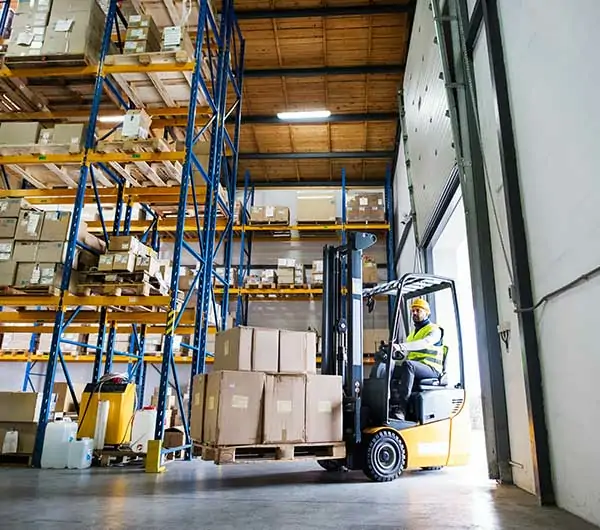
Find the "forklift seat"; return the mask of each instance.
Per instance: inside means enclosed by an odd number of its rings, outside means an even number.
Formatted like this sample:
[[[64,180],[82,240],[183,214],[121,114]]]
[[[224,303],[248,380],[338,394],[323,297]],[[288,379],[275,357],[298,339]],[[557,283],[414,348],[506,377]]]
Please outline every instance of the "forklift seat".
[[[413,392],[425,391],[430,390],[437,390],[445,388],[448,386],[448,377],[446,371],[446,363],[448,351],[448,346],[444,345],[443,348],[442,371],[438,377],[432,378],[426,378],[416,381],[415,382],[414,388]]]

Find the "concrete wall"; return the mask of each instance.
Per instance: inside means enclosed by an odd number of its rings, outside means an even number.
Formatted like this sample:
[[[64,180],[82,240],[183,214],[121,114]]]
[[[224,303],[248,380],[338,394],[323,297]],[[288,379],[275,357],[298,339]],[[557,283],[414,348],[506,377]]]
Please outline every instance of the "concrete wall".
[[[600,75],[597,66],[597,36],[600,30],[600,2],[589,0],[567,3],[561,1],[499,0],[499,10],[517,153],[535,301],[596,267],[600,259],[600,248],[597,244],[600,222],[598,168],[600,164],[600,110],[596,104]],[[597,301],[600,294],[600,280],[593,276],[589,281],[546,303],[536,312],[543,377],[544,394],[555,488],[558,505],[596,524],[600,524],[600,460],[597,455],[599,394],[597,388],[597,375],[600,371],[600,358],[597,354]],[[482,63],[476,67],[485,148],[489,171],[493,178],[492,193],[501,194],[494,175],[497,159],[497,140],[494,108],[486,103],[486,94],[492,89]],[[516,327],[508,306],[501,312],[510,325],[512,338],[507,356],[521,356]],[[509,283],[502,257],[497,258],[498,296],[506,292]],[[519,384],[520,370],[506,371],[508,387]],[[511,425],[511,438],[517,437],[520,429],[526,432],[526,422],[517,419],[519,426]]]

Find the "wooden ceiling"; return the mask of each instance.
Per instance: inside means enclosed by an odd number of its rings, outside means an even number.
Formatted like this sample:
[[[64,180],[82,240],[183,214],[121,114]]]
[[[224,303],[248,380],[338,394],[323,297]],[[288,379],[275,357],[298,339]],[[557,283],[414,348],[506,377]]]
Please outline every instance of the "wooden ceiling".
[[[254,182],[340,181],[342,168],[346,169],[348,181],[384,181],[387,166],[393,163],[397,125],[397,91],[401,84],[415,2],[408,0],[236,0],[236,10],[246,43],[243,116],[240,144],[240,180],[249,169]],[[283,111],[324,110],[332,111],[328,122],[288,123],[277,120],[276,113]]]

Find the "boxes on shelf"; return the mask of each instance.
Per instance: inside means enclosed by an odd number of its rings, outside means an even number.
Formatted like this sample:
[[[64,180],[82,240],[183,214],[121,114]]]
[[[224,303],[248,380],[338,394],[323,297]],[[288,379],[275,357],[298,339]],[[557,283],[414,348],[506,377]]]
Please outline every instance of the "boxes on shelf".
[[[106,18],[104,13],[95,0],[79,0],[75,3],[71,0],[53,0],[50,18],[43,43],[41,56],[59,56],[63,58],[75,57],[79,59],[83,56],[89,60],[96,60],[100,55],[102,40]]]
[[[14,198],[4,198],[0,200],[0,218],[18,218],[21,210],[24,209],[34,209],[26,199]]]
[[[315,260],[312,262],[311,273],[311,285],[315,286],[319,286],[323,284],[323,260]]]
[[[296,261],[292,260],[278,259],[278,266],[277,270],[278,284],[281,285],[290,285],[290,286],[295,284],[296,270]],[[291,266],[287,265],[282,265],[282,263],[295,263]]]
[[[112,270],[119,272],[135,272],[136,262],[137,255],[132,251],[125,252],[116,252],[112,254],[113,258],[112,265]]]
[[[0,126],[0,145],[29,145],[36,144],[38,140],[41,128],[41,124],[38,122],[3,122]],[[5,201],[12,201],[14,205],[21,199],[2,199]],[[2,217],[8,217],[7,213],[3,212]],[[19,216],[17,211],[15,216]]]
[[[304,265],[300,263],[297,263],[294,270],[294,283],[296,286],[300,286],[304,285],[305,281],[305,272]]]
[[[299,375],[267,374],[265,381],[264,408],[263,443],[301,443],[306,441],[305,422],[306,418],[305,409],[305,375]]]
[[[15,239],[23,241],[39,241],[40,239],[44,217],[44,212],[35,210],[21,210],[18,220],[15,233]]]
[[[317,340],[316,333],[304,331],[300,332],[298,331],[280,330],[279,335],[279,372],[286,373],[303,373],[312,374],[316,373],[316,364]]]
[[[218,267],[214,270],[218,276],[213,276],[214,284],[216,286],[222,287],[224,284],[221,280],[221,278],[225,278],[225,267]],[[237,270],[235,267],[231,267],[229,271],[229,275],[228,282],[230,287],[235,287],[237,284]]]
[[[377,265],[373,258],[363,254],[362,269],[363,283],[368,284],[375,284],[379,282],[378,272]]]
[[[15,287],[19,288],[36,287],[51,287],[60,288],[64,268],[62,264],[58,263],[18,263],[17,268],[16,277],[14,283]],[[72,275],[72,284],[75,279]]]
[[[206,397],[204,415],[203,441],[215,445],[250,445],[262,443],[263,398],[265,381],[265,374],[256,372],[215,371],[208,375],[206,385]]]
[[[385,222],[385,204],[383,192],[361,192],[348,196],[346,211],[347,222],[351,223],[362,222]]]
[[[73,153],[80,152],[85,144],[86,124],[58,124],[54,126],[52,137],[52,143],[59,145],[69,145],[69,152]]]
[[[266,223],[289,224],[290,217],[289,208],[281,206],[252,206],[250,213],[250,221],[255,224]]]
[[[157,259],[153,257],[149,256],[136,256],[135,265],[135,271],[143,271],[148,272],[151,276],[155,276],[159,269],[159,263]]]
[[[308,195],[299,194],[297,198],[297,223],[313,223],[317,222],[326,223],[335,223],[337,214],[335,195],[330,193],[312,193]]]
[[[9,261],[13,258],[14,240],[8,239],[4,240],[0,240],[0,261]]]
[[[193,59],[195,52],[193,44],[189,36],[181,26],[168,26],[163,29],[161,43],[161,51],[168,52],[172,52],[183,51],[187,53],[190,59]]]
[[[30,241],[15,241],[14,245],[13,256],[14,260],[20,263],[26,263],[30,262],[35,263],[38,258],[38,243]]]
[[[44,214],[40,237],[40,240],[45,241],[58,241],[63,242],[67,240],[70,226],[71,214],[70,212],[60,211],[48,211]]]
[[[244,327],[236,327],[217,334],[215,346],[215,356],[213,370],[270,371],[277,372],[279,365],[279,331],[275,329]]]
[[[260,285],[261,283],[261,275],[259,271],[255,271],[252,273],[247,275],[244,279],[244,286],[247,287],[256,287]]]
[[[149,138],[152,117],[144,110],[135,109],[127,111],[124,117],[121,133],[121,137],[124,139],[135,140],[141,140]]]
[[[15,236],[18,220],[17,218],[0,218],[0,238],[14,238]]]
[[[114,255],[112,254],[105,254],[99,256],[98,266],[98,270],[100,271],[104,271],[108,272],[113,270],[113,263]]]
[[[2,350],[19,351],[29,351],[31,342],[32,335],[27,333],[11,332],[9,333],[3,333],[1,343]]]
[[[278,280],[278,278],[277,271],[273,269],[264,269],[261,273],[260,279],[261,283],[266,284],[276,284]]]
[[[133,15],[129,17],[123,51],[125,54],[130,53],[143,53],[160,51],[161,46],[160,41],[160,32],[153,19],[150,15]]]

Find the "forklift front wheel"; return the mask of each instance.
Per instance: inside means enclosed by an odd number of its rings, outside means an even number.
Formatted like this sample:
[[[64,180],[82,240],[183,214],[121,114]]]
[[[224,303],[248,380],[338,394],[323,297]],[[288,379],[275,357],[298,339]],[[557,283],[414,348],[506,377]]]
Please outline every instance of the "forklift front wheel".
[[[329,459],[325,460],[318,460],[318,464],[327,472],[334,472],[338,471],[343,470],[345,464],[345,460],[338,460]]]
[[[390,430],[381,430],[367,440],[365,458],[363,471],[369,479],[378,482],[388,482],[396,479],[401,475],[406,463],[406,452],[404,444],[400,437],[394,432]]]

